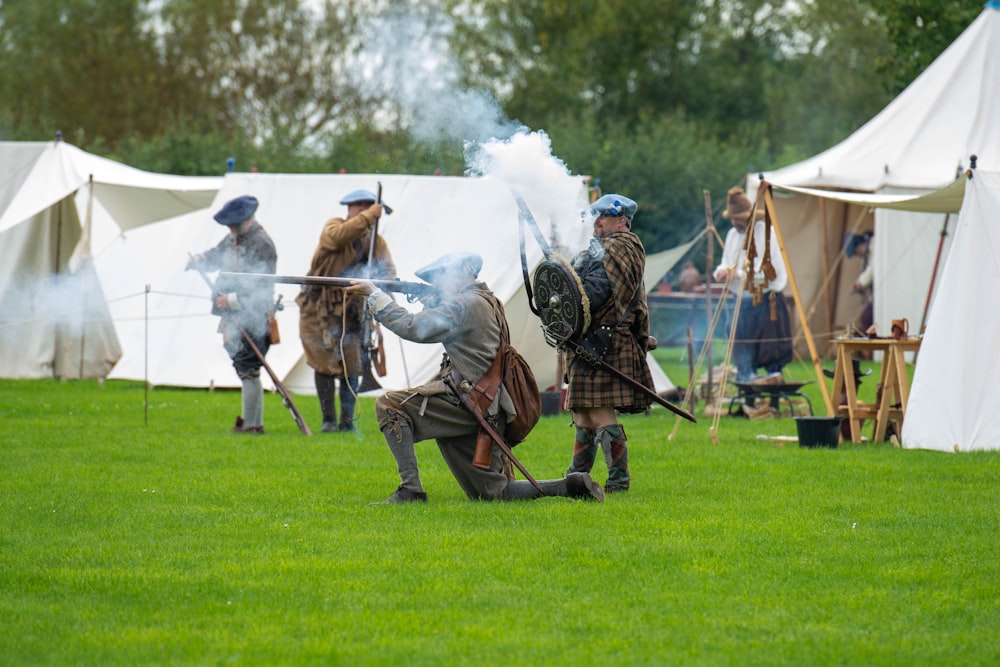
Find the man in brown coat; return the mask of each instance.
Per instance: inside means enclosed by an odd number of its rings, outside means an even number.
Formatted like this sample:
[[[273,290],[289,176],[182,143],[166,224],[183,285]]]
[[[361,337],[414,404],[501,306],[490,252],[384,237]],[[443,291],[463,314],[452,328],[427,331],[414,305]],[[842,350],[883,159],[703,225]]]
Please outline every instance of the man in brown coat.
[[[307,363],[314,371],[314,378],[323,418],[321,432],[354,431],[354,410],[360,377],[364,373],[362,346],[369,344],[364,338],[370,324],[365,308],[365,297],[347,293],[344,288],[313,286],[303,286],[296,300],[300,308],[300,335]],[[307,275],[315,276],[375,279],[396,279],[396,269],[385,240],[374,230],[383,211],[391,212],[387,205],[377,203],[377,197],[368,190],[354,190],[339,201],[348,207],[346,218],[335,217],[325,223]],[[336,412],[336,383],[339,379],[340,414]],[[376,234],[370,264],[371,236]]]

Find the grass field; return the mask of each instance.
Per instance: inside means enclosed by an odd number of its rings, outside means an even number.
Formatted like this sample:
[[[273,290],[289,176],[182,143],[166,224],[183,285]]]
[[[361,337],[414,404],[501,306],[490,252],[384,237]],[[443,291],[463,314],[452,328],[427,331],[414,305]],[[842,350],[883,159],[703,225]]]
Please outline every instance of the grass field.
[[[708,437],[708,421],[681,425],[673,442],[667,439],[676,421],[665,409],[623,418],[630,440],[633,489],[599,504],[556,498],[517,503],[469,502],[454,482],[432,443],[417,445],[429,501],[426,506],[377,506],[397,485],[394,464],[375,426],[372,399],[361,399],[361,433],[302,436],[275,394],[266,396],[266,436],[237,436],[228,432],[240,405],[237,391],[150,390],[147,413],[142,384],[121,382],[0,381],[0,665],[670,665],[994,665],[1000,663],[1000,454],[948,454],[902,450],[883,442],[809,450],[755,436],[795,434],[794,421],[722,418],[717,445]],[[572,437],[568,416],[545,417],[517,454],[538,478],[560,476],[568,463]],[[678,384],[686,374],[686,362],[667,352],[663,363]],[[314,396],[297,399],[310,425],[320,424]],[[811,366],[789,369],[796,379],[810,380]]]

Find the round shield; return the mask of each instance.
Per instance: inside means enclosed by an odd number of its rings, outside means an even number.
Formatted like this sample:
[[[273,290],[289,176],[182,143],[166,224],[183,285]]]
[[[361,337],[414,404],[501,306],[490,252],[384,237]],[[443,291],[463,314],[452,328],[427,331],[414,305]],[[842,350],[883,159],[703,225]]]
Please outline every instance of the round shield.
[[[579,276],[565,261],[558,258],[551,257],[543,260],[535,270],[532,281],[532,287],[535,304],[538,310],[546,340],[552,346],[556,347],[568,340],[575,340],[590,327],[589,303]]]

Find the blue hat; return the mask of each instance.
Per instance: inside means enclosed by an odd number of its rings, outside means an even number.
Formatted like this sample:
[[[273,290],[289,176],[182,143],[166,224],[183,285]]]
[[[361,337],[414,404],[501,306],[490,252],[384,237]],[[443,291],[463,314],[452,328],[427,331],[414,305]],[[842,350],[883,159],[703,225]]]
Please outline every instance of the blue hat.
[[[249,195],[245,195],[233,199],[227,202],[213,217],[220,224],[228,226],[236,225],[240,224],[249,219],[253,216],[258,207],[259,203],[255,197]]]
[[[442,256],[423,268],[416,270],[415,274],[424,281],[433,282],[436,277],[443,273],[463,269],[473,278],[477,278],[482,266],[483,260],[481,256],[475,253],[459,252]]]
[[[621,216],[631,219],[635,214],[637,210],[637,203],[633,200],[618,194],[609,194],[603,196],[591,204],[590,209],[591,214],[595,216]]]
[[[370,191],[363,189],[358,189],[349,193],[342,198],[339,203],[343,205],[349,205],[363,203],[369,203],[373,204],[378,201],[378,197]],[[381,204],[386,214],[392,214],[392,208],[386,202],[382,201]]]

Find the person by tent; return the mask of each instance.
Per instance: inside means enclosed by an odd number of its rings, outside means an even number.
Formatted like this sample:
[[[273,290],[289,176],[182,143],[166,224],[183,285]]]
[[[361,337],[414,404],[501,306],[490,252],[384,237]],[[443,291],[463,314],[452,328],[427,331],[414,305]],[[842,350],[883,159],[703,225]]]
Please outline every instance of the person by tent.
[[[244,331],[263,357],[272,343],[269,328],[269,317],[273,316],[274,283],[228,277],[216,281],[211,313],[220,317],[219,328],[225,348],[241,381],[242,412],[232,430],[236,433],[264,433],[263,418],[263,389],[260,377],[262,361],[243,337]],[[260,273],[275,274],[277,255],[274,243],[255,217],[259,202],[255,197],[246,195],[229,200],[213,217],[218,223],[228,227],[229,233],[215,247],[190,259],[185,270],[194,269],[205,272]]]
[[[466,383],[475,383],[489,371],[500,349],[504,328],[508,327],[496,295],[478,277],[483,261],[480,255],[462,252],[445,255],[415,272],[418,277],[435,287],[436,293],[421,298],[424,308],[414,313],[395,303],[391,297],[367,281],[359,281],[349,290],[367,296],[367,307],[378,321],[403,339],[421,343],[441,343],[445,352],[438,377],[418,387],[386,392],[376,400],[376,414],[380,428],[395,460],[401,484],[383,503],[392,504],[428,501],[420,479],[414,444],[433,438],[453,475],[470,499],[497,500],[533,499],[545,496],[561,496],[603,501],[605,492],[585,472],[538,482],[540,489],[528,480],[515,480],[505,471],[505,460],[498,445],[494,444],[488,467],[472,465],[481,423],[465,408],[449,386],[456,372],[464,382],[453,383],[460,392]],[[515,415],[514,404],[502,383],[482,415],[501,435]]]
[[[772,234],[768,240],[765,220],[754,220],[752,238],[746,237],[753,206],[741,187],[733,187],[728,192],[727,208],[722,215],[734,224],[727,233],[721,261],[713,273],[715,280],[730,280],[730,288],[737,295],[742,294],[732,355],[737,368],[737,382],[764,384],[784,384],[782,369],[792,360],[793,354],[789,309],[783,292],[788,282],[787,272],[776,236]],[[752,242],[755,249],[752,268],[747,266],[748,245]],[[765,273],[768,263],[773,270],[773,278],[767,279]],[[751,284],[759,289],[759,299],[750,290]],[[768,373],[762,377],[756,373],[762,368]]]
[[[366,317],[363,298],[346,293],[345,288],[325,286],[305,285],[296,298],[300,311],[299,329],[307,365],[314,370],[314,379],[322,415],[321,432],[353,431],[356,396],[363,372]],[[375,231],[379,218],[392,210],[368,190],[360,189],[348,193],[339,202],[347,207],[346,218],[335,217],[325,222],[307,276],[383,279],[396,279],[396,269],[387,244],[382,236]],[[339,380],[340,406],[339,419],[336,410],[336,384]],[[372,245],[371,234],[376,234]]]
[[[858,235],[848,233],[845,243],[845,253],[847,258],[858,257],[862,260],[862,270],[853,285],[853,291],[861,295],[864,303],[859,319],[860,331],[867,333],[874,322],[873,309],[873,290],[874,268],[871,259],[874,243],[873,232],[868,231]]]

